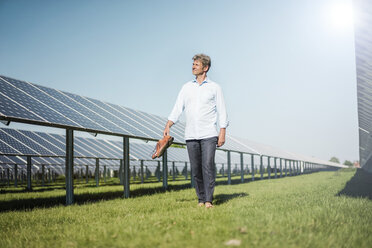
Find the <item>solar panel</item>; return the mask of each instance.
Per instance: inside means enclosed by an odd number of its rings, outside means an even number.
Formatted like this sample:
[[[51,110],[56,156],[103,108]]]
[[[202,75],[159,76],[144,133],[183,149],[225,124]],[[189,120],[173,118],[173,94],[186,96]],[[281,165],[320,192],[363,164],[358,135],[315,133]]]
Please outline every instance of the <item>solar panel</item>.
[[[26,87],[20,88],[24,90],[28,90],[38,97],[39,100],[47,104],[51,107],[59,112],[68,118],[72,120],[78,120],[79,125],[85,128],[94,130],[111,131],[104,126],[104,124],[108,124],[106,122],[101,124],[97,123],[95,119],[91,119],[96,116],[86,115],[90,113],[89,109],[85,108],[61,92],[56,90],[41,86],[27,83]],[[17,87],[19,88],[23,85],[19,85]]]
[[[44,123],[51,123],[63,125],[67,126],[71,126],[82,127],[74,121],[68,119],[60,113],[58,111],[54,110],[50,107],[35,97],[40,97],[40,94],[32,96],[28,93],[18,88],[26,84],[26,83],[8,78],[4,77],[0,77],[1,85],[1,92],[13,101],[18,103],[29,110],[33,113],[35,113],[40,117],[36,120],[38,121],[42,119]],[[51,101],[46,104],[52,104],[53,102]],[[5,112],[4,115],[8,115]],[[17,115],[13,117],[18,117]]]

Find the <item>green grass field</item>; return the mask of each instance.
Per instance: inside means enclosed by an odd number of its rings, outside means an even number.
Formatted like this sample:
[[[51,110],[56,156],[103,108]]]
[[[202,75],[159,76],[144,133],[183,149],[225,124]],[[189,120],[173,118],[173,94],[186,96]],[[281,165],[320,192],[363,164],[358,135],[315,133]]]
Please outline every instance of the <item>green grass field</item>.
[[[227,247],[227,241],[234,240],[242,247],[372,247],[372,176],[360,170],[347,170],[325,172],[268,180],[258,180],[241,184],[225,185],[226,178],[220,179],[215,191],[214,209],[198,208],[194,189],[188,187],[190,183],[182,180],[169,181],[169,190],[164,192],[158,182],[131,185],[131,199],[122,199],[123,187],[115,184],[114,178],[106,184],[97,188],[92,184],[77,184],[75,189],[76,204],[67,207],[63,206],[65,191],[61,185],[44,189],[37,187],[30,193],[12,188],[2,188],[0,196],[0,228],[1,232],[0,247]],[[239,181],[241,177],[234,177],[234,182]]]

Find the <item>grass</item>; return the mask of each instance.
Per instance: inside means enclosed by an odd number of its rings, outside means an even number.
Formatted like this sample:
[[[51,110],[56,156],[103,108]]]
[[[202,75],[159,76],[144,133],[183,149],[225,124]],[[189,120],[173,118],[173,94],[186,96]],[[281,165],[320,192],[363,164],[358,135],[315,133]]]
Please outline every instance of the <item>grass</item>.
[[[188,188],[189,183],[181,180],[169,181],[170,190],[162,191],[160,183],[132,184],[131,189],[132,198],[122,199],[123,187],[112,181],[107,185],[98,188],[88,185],[78,184],[75,190],[77,204],[67,207],[63,206],[65,191],[60,188],[42,191],[38,188],[34,188],[35,192],[24,192],[5,188],[0,195],[0,247],[226,247],[226,242],[233,239],[241,241],[241,247],[371,247],[372,241],[371,231],[372,227],[372,176],[359,170],[342,170],[334,172],[323,172],[271,180],[259,180],[242,184],[225,185],[226,178],[220,179],[215,191],[214,209],[198,208],[194,189]],[[233,177],[233,182],[239,181],[241,177]]]

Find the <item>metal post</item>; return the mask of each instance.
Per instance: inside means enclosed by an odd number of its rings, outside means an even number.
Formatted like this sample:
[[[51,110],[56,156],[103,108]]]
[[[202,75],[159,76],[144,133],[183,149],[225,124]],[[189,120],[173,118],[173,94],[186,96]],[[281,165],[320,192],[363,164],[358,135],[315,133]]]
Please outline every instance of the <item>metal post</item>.
[[[45,185],[45,165],[42,165],[42,176],[41,174],[42,178],[42,187],[46,186]]]
[[[254,156],[255,155],[251,154],[251,162],[252,176],[252,180],[253,182],[255,178],[255,174],[254,161]]]
[[[140,166],[141,180],[141,184],[145,183],[144,182],[144,169],[143,171],[144,162],[142,159],[140,162]]]
[[[25,188],[29,191],[33,190],[32,189],[31,176],[31,156],[27,156],[27,188]]]
[[[230,186],[231,182],[231,156],[230,151],[227,151],[227,156],[228,172],[228,183]]]
[[[130,164],[129,155],[129,148],[130,150],[129,143],[129,138],[127,137],[123,137],[123,159],[124,165],[123,163],[124,175],[123,181],[124,185],[124,196],[125,198],[129,198],[130,194],[130,177],[129,168]]]
[[[167,150],[165,150],[165,151],[162,158],[163,166],[163,188],[166,189],[167,189],[168,185],[168,166],[167,161],[168,163],[167,158]]]
[[[188,165],[187,167],[187,162],[185,162],[185,179],[188,180],[188,167],[187,169]]]
[[[173,176],[172,180],[175,181],[175,175],[176,177],[175,173],[176,175],[175,168],[175,163],[173,160],[172,165],[172,178]]]
[[[65,173],[66,177],[66,205],[70,205],[73,204],[74,200],[73,185],[73,165],[74,161],[73,148],[73,138],[74,140],[73,134],[73,130],[71,129],[66,129],[66,169]]]
[[[293,161],[294,169],[294,175],[297,176],[298,174],[298,161]]]
[[[244,183],[244,164],[243,164],[244,162],[243,153],[240,153],[240,157],[241,169],[241,182]]]
[[[261,180],[263,179],[263,155],[260,155],[260,166]]]
[[[82,184],[84,181],[84,177],[83,168],[80,168],[80,177]]]
[[[123,168],[124,164],[123,166],[124,162],[122,158],[120,161],[119,171],[119,175],[118,175],[120,182],[121,185],[124,185],[123,180],[123,173],[124,175],[123,171]]]
[[[287,160],[285,158],[284,162],[285,160],[285,175],[287,178]]]
[[[51,181],[51,170],[52,169],[48,168],[48,182],[50,185]]]
[[[161,178],[160,164],[160,161],[156,162],[158,163],[158,172],[157,176],[158,178],[158,182],[160,182]]]
[[[148,168],[148,166],[145,166],[146,176],[145,175],[145,179],[146,181],[149,177],[149,173],[151,176],[151,173]]]
[[[20,177],[21,181],[21,185],[23,185],[24,177],[23,170],[21,170]]]
[[[271,157],[270,156],[266,157],[268,158],[267,161],[268,162],[267,169],[268,175],[268,179],[271,179],[271,168],[270,163]]]
[[[85,174],[86,178],[86,182],[88,185],[89,179],[89,169],[87,164],[86,166],[86,170]]]
[[[10,186],[10,170],[11,169],[7,168],[7,186]]]
[[[104,169],[104,173],[103,171],[104,177],[104,183],[106,183],[106,177],[107,169],[105,164]]]
[[[96,158],[96,161],[95,174],[96,187],[99,187],[99,158]]]
[[[275,179],[277,178],[277,159],[278,158],[274,157],[274,165]]]
[[[18,166],[16,163],[14,166],[14,186],[17,187],[18,187]]]
[[[282,178],[282,158],[280,158],[280,178]]]

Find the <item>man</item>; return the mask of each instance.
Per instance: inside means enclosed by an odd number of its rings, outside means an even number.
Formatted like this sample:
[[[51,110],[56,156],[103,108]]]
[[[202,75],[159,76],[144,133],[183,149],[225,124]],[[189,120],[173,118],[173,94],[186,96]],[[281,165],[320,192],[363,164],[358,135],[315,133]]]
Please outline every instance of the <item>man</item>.
[[[166,124],[163,135],[169,135],[171,126],[177,122],[183,111],[185,111],[186,119],[185,138],[195,184],[196,193],[198,198],[198,206],[205,206],[207,209],[213,207],[212,203],[215,184],[215,166],[214,161],[216,146],[221,147],[225,142],[226,129],[228,125],[227,115],[222,91],[219,85],[207,78],[207,73],[211,66],[211,60],[209,56],[202,54],[198,54],[193,57],[192,73],[195,75],[195,79],[184,84],[178,96],[175,104]],[[219,125],[219,131],[217,128],[217,120]]]

